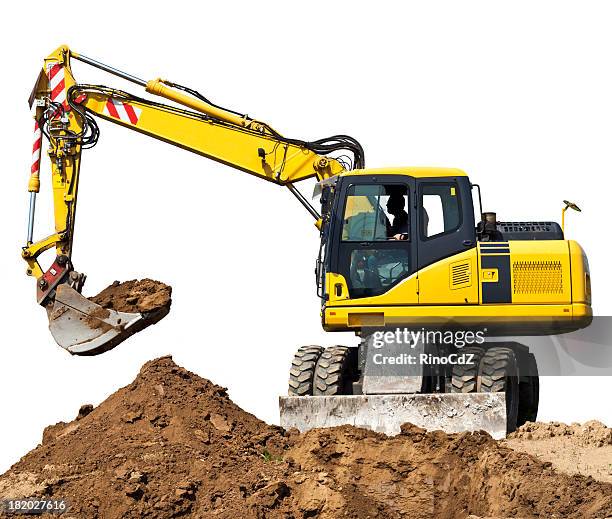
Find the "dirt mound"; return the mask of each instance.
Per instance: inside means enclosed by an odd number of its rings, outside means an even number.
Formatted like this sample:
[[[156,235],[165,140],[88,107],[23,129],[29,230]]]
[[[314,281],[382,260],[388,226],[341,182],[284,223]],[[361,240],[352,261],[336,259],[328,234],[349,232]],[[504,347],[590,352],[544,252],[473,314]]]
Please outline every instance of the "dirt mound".
[[[570,474],[581,474],[591,476],[599,480],[612,483],[612,429],[597,421],[590,421],[583,424],[575,424],[567,425],[559,422],[543,423],[527,423],[510,435],[503,443],[510,447],[533,455],[544,461],[552,463],[553,467]]]
[[[569,425],[557,422],[542,423],[538,422],[528,422],[522,426],[509,436],[509,439],[543,440],[558,437],[571,437],[573,443],[579,445],[585,446],[602,447],[608,445],[612,445],[612,428],[606,427],[603,423],[593,420],[582,424],[576,423]]]
[[[550,466],[527,454],[516,452],[491,439],[486,433],[460,434],[429,433],[406,423],[401,435],[393,438],[348,426],[302,434],[266,424],[233,404],[224,389],[175,365],[169,356],[145,364],[134,382],[116,392],[98,407],[83,406],[74,422],[57,424],[44,430],[43,442],[0,477],[0,497],[50,497],[69,500],[70,508],[65,517],[91,518],[250,517],[264,518],[357,517],[463,518],[468,516],[525,517],[603,517],[612,514],[612,486],[583,476],[560,475]]]
[[[171,287],[161,282],[149,279],[133,280],[123,282],[115,281],[97,295],[89,298],[93,302],[104,308],[124,312],[142,313],[151,312],[158,312],[161,310],[168,310],[171,304]]]

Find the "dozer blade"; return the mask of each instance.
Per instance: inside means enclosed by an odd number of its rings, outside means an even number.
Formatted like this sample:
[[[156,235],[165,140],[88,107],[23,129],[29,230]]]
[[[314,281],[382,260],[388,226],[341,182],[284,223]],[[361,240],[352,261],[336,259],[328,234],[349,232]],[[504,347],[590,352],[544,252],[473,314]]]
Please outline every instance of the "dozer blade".
[[[49,328],[57,344],[71,353],[77,355],[94,355],[102,353],[114,347],[152,322],[139,313],[127,313],[106,309],[92,302],[66,284],[61,284],[57,286],[54,305],[48,310]]]
[[[294,427],[304,433],[311,429],[333,427],[347,424],[372,430],[392,436],[401,433],[400,426],[408,422],[428,430],[440,430],[450,433],[484,430],[497,440],[506,436],[506,409],[504,393],[474,393],[466,394],[444,393],[442,394],[399,394],[338,396],[280,397],[280,425],[286,429]]]

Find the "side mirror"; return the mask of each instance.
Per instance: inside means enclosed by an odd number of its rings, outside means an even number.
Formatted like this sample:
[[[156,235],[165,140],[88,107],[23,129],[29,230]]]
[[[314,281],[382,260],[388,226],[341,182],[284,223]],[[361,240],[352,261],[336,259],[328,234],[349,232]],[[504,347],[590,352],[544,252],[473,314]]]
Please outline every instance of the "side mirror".
[[[581,209],[574,203],[567,200],[563,200],[564,206],[562,210],[562,221],[561,225],[563,233],[565,234],[564,224],[565,220],[565,212],[570,208],[578,212],[581,212]]]

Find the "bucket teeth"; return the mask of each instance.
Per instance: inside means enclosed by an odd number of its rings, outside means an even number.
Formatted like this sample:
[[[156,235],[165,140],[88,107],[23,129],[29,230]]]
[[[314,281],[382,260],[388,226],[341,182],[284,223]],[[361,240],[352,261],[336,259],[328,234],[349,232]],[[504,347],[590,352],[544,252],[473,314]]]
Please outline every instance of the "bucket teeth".
[[[95,355],[113,348],[134,333],[151,324],[151,320],[139,313],[132,313],[120,312],[104,308],[90,301],[67,284],[59,284],[56,289],[55,299],[52,306],[48,308],[49,328],[56,342],[63,348],[75,355]]]

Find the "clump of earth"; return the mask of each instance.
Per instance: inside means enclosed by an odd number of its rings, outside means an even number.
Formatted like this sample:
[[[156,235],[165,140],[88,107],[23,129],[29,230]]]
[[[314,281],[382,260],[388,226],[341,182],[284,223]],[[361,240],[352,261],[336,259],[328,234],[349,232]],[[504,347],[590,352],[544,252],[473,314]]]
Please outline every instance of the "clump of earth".
[[[164,310],[168,310],[171,304],[171,287],[161,282],[149,279],[143,279],[141,280],[132,280],[124,282],[115,281],[110,285],[95,296],[88,298],[93,302],[105,309],[123,312],[142,313]]]

